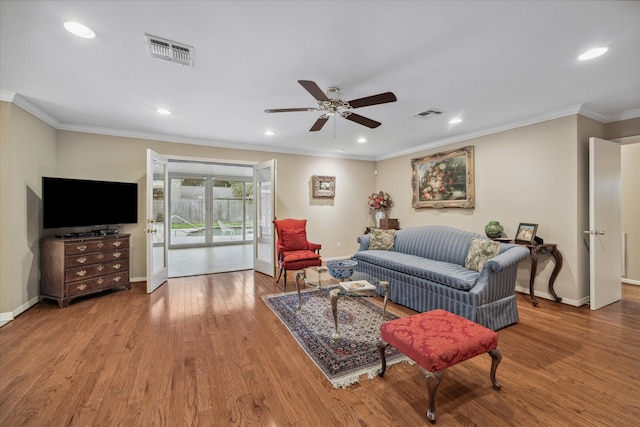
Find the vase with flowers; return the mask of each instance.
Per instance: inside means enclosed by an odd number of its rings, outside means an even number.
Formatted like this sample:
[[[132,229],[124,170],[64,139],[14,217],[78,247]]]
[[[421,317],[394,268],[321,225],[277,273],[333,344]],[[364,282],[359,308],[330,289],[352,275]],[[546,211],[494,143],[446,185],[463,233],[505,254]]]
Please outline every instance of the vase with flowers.
[[[380,226],[380,220],[386,217],[386,213],[392,204],[392,200],[388,194],[381,190],[376,193],[372,193],[369,197],[369,209],[375,212],[376,226],[378,229]]]

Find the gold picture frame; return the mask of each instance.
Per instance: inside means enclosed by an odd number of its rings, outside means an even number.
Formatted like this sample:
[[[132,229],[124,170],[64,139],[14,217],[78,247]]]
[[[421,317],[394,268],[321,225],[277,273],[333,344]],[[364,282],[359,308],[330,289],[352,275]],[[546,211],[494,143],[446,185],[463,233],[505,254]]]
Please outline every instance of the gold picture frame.
[[[474,146],[469,146],[419,158],[415,158],[411,160],[412,174],[412,191],[413,195],[412,208],[452,208],[473,209],[475,205],[474,166]]]
[[[335,176],[319,176],[316,175],[312,176],[313,198],[335,198]]]

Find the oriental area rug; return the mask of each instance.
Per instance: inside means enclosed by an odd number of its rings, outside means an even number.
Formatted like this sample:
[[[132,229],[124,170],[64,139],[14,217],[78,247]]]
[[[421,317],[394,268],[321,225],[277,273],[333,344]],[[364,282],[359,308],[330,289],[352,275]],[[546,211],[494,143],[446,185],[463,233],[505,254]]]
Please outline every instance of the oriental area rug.
[[[338,325],[339,339],[333,339],[334,322],[329,293],[322,290],[304,290],[302,294],[302,310],[297,312],[298,298],[297,292],[282,293],[262,296],[265,302],[282,322],[314,363],[323,373],[335,388],[344,388],[359,381],[360,377],[366,374],[370,379],[375,377],[381,367],[380,357],[377,345],[380,334],[382,307],[372,302],[370,298],[356,298],[340,297],[338,301]],[[410,360],[391,346],[387,346],[386,353],[387,366]],[[384,322],[390,321],[402,317],[391,313],[387,308]]]

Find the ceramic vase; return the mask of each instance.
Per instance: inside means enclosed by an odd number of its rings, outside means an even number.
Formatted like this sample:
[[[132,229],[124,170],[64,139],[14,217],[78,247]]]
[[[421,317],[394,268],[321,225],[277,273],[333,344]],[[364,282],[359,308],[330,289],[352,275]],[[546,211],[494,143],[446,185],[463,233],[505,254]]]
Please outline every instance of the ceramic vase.
[[[375,214],[376,226],[376,228],[380,228],[380,220],[386,218],[386,212],[383,210],[377,210]]]
[[[497,221],[490,221],[485,227],[485,232],[488,237],[493,238],[497,238],[501,237],[503,230],[503,226]]]

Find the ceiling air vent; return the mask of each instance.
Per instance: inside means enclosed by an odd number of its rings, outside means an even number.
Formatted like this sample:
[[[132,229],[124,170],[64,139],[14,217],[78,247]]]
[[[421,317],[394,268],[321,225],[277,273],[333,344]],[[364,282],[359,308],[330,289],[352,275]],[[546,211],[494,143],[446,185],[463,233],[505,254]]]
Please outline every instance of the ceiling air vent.
[[[146,34],[145,35],[147,42],[148,49],[150,56],[188,66],[193,66],[193,47],[157,37]]]
[[[417,113],[412,117],[427,118],[439,115],[443,113],[443,111],[437,109],[431,108],[422,112]]]

